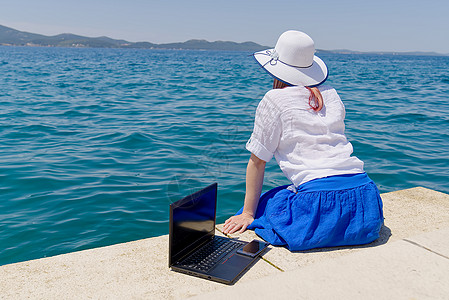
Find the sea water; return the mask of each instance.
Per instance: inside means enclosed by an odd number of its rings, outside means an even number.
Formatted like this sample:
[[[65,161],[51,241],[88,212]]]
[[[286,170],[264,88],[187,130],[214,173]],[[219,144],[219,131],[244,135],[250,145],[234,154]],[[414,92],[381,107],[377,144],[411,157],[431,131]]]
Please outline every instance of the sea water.
[[[255,108],[273,82],[247,52],[157,50],[0,47],[0,265],[160,235],[168,233],[168,210],[169,204],[213,182],[219,183],[217,222],[222,222],[240,208],[243,203],[246,165],[249,157],[245,144],[252,130]],[[330,72],[328,83],[335,87],[346,105],[346,133],[354,148],[354,154],[365,162],[365,170],[383,192],[421,186],[449,193],[449,57],[382,55],[357,55],[322,53],[321,57],[327,62]],[[273,159],[267,166],[264,190],[288,183]]]

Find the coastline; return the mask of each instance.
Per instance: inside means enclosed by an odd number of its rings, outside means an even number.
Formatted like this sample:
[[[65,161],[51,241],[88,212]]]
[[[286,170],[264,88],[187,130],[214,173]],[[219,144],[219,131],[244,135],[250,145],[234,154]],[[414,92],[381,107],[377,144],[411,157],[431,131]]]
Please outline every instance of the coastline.
[[[209,41],[202,39],[191,39],[184,42],[175,42],[159,44],[145,41],[135,42],[131,42],[120,39],[114,39],[106,36],[94,37],[81,36],[76,34],[66,33],[50,36],[22,31],[0,25],[0,46],[46,47],[79,48],[107,48],[130,49],[146,49],[179,50],[230,51],[242,51],[255,52],[271,48],[274,46],[264,46],[251,41],[242,42],[226,41]],[[397,51],[361,51],[345,49],[337,49],[331,50],[317,49],[317,54],[324,53],[362,55],[394,55],[417,56],[443,56],[448,57],[449,53],[446,54],[428,51],[409,51],[405,52]]]

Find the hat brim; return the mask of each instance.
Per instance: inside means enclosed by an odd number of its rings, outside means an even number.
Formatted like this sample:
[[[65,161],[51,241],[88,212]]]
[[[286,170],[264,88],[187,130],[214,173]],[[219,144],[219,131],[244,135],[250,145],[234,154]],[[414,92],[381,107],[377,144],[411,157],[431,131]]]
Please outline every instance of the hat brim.
[[[270,55],[275,49],[269,49],[254,53],[253,55],[257,62],[270,74],[277,79],[290,85],[311,87],[316,86],[324,82],[328,76],[328,69],[325,63],[318,57],[314,56],[312,65],[309,67],[301,68],[288,65],[279,60],[273,59]]]

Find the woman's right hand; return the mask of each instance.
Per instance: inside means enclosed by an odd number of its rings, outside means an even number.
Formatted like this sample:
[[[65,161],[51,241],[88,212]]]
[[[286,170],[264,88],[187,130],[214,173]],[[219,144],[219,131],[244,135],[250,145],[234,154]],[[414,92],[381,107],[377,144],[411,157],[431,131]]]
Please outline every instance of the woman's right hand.
[[[236,232],[243,233],[254,220],[254,215],[258,205],[258,203],[261,193],[266,162],[260,159],[252,153],[247,166],[246,179],[246,189],[244,206],[242,214],[230,217],[225,223],[223,227],[223,234],[231,234]]]
[[[247,228],[254,220],[253,216],[244,212],[243,213],[239,215],[233,216],[226,220],[224,225],[223,228],[223,233],[226,234],[230,234],[234,233],[238,231],[238,233],[243,233]]]

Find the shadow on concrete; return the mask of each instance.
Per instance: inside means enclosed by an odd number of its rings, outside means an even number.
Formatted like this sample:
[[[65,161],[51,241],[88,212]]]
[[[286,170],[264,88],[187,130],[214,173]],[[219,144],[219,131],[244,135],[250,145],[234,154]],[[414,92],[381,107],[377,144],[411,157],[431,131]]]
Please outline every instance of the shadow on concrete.
[[[326,252],[344,249],[352,249],[369,248],[379,246],[387,243],[392,234],[391,233],[391,229],[384,225],[383,224],[379,232],[379,238],[372,242],[368,244],[360,245],[340,246],[336,247],[331,247],[319,248],[301,251],[293,251],[291,252],[298,253],[307,253],[322,252]]]

